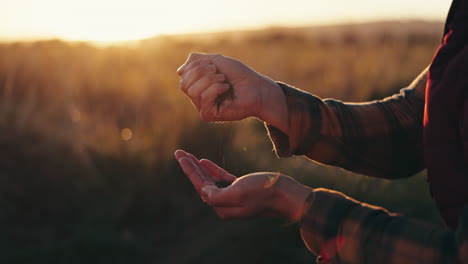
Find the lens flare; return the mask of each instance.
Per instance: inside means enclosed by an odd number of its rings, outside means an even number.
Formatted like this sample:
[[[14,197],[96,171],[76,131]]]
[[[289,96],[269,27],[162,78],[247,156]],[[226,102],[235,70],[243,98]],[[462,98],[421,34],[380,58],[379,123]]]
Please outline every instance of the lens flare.
[[[132,131],[128,128],[125,128],[121,130],[121,138],[125,141],[127,141],[131,139],[133,135]]]

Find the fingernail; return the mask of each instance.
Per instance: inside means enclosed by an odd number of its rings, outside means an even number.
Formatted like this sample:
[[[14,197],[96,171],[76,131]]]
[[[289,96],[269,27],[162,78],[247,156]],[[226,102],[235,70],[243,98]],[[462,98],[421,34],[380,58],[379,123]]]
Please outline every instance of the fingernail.
[[[178,149],[174,152],[174,157],[175,155],[176,159],[178,159],[178,155],[182,152],[184,152],[180,149]]]
[[[184,65],[180,66],[177,70],[177,74],[179,75],[182,75],[183,71],[183,69]]]

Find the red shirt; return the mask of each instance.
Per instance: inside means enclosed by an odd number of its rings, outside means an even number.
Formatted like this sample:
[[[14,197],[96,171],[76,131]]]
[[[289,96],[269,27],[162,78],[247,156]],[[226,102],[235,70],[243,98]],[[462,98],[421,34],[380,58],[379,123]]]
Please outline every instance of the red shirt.
[[[464,204],[468,202],[468,106],[467,98],[468,82],[468,1],[463,0],[453,2],[446,25],[444,39],[435,56],[430,67],[426,89],[424,120],[424,149],[428,178],[434,198],[442,216],[448,226],[455,228]]]

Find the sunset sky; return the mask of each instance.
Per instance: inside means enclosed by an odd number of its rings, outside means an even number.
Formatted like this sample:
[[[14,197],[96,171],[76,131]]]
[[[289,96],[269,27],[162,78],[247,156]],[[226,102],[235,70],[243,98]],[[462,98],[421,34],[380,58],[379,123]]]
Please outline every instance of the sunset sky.
[[[0,0],[1,5],[0,16],[0,39],[31,39],[57,37],[72,40],[115,41],[145,38],[164,33],[168,34],[205,31],[215,31],[242,28],[254,28],[279,25],[288,26],[350,22],[363,22],[377,20],[427,19],[432,20],[444,20],[450,6],[451,0],[291,0],[287,1],[271,0],[234,0],[230,1],[200,0],[126,0]]]

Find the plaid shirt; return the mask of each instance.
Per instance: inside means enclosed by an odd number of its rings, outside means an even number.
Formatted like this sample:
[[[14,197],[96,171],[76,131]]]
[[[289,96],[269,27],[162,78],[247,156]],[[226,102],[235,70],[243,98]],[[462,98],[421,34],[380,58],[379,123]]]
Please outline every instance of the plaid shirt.
[[[408,177],[424,169],[423,158],[422,125],[427,68],[408,88],[402,89],[400,94],[382,100],[359,104],[344,103],[336,100],[324,100],[285,84],[279,83],[286,96],[289,113],[290,133],[286,135],[274,127],[266,125],[278,156],[305,155],[309,158],[319,162],[344,168],[355,172],[378,177],[389,178]],[[468,206],[466,207],[457,230],[449,230],[427,224],[388,212],[384,209],[358,202],[340,193],[324,189],[314,189],[307,200],[301,221],[301,233],[304,241],[310,250],[320,255],[320,263],[468,263]]]

